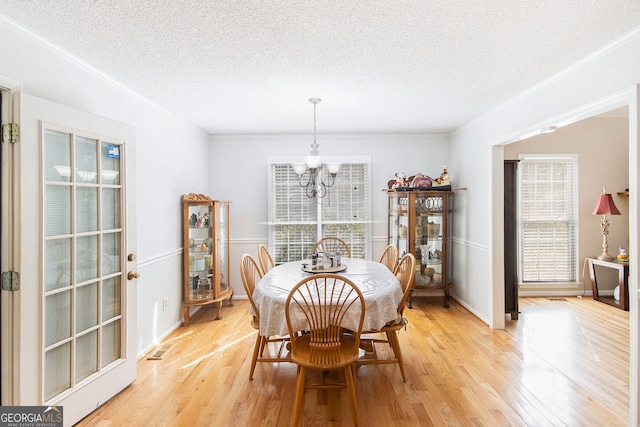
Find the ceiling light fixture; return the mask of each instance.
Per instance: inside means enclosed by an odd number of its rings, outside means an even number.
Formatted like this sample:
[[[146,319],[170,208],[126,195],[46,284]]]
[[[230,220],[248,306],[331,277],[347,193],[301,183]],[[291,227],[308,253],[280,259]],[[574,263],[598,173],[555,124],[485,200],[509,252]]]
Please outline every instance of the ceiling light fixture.
[[[312,198],[316,197],[322,198],[327,194],[327,188],[334,186],[336,176],[342,166],[338,163],[331,163],[324,165],[329,173],[329,179],[327,183],[322,179],[323,165],[319,156],[316,132],[316,110],[317,104],[321,102],[321,98],[310,98],[308,101],[314,105],[314,132],[313,141],[311,144],[311,156],[304,156],[304,164],[293,164],[292,167],[298,176],[300,186],[304,188],[307,197]],[[306,180],[303,178],[308,170],[308,176]]]

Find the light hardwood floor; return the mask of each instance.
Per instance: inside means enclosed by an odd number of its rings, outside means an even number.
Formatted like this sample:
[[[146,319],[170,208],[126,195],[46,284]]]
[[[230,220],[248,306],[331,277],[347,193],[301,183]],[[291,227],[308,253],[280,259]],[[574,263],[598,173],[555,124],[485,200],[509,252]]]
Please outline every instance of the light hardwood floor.
[[[629,313],[586,298],[520,298],[520,320],[508,322],[506,330],[493,330],[452,300],[450,309],[442,308],[442,299],[417,298],[413,302],[413,309],[404,310],[409,323],[400,335],[408,380],[403,384],[397,365],[370,365],[359,367],[357,375],[357,389],[360,420],[363,426],[623,426],[628,424],[629,390]],[[164,360],[139,360],[137,381],[77,425],[86,426],[288,426],[293,404],[296,369],[291,363],[258,364],[252,381],[247,380],[256,331],[251,328],[247,300],[234,300],[234,307],[223,307],[223,320],[213,322],[214,310],[204,309],[195,315],[190,326],[178,328],[166,341],[178,345]],[[310,426],[352,426],[346,392],[308,390],[301,425]],[[333,381],[332,376],[319,374],[313,380]]]

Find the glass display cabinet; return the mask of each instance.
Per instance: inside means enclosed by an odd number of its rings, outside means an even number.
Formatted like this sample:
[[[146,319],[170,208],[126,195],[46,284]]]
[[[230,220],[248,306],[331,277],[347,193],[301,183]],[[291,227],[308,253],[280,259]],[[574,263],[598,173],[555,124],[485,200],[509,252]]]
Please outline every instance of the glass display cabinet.
[[[229,283],[229,201],[223,201],[213,200],[209,197],[201,194],[190,193],[182,196],[183,218],[183,302],[184,326],[189,325],[191,307],[218,304],[218,309],[215,320],[221,319],[222,302],[227,298],[232,306],[233,290]]]
[[[453,191],[388,191],[388,243],[397,245],[399,257],[411,252],[416,258],[416,270],[413,287],[408,299],[408,305],[411,309],[411,300],[416,290],[444,292],[444,306],[449,308],[450,290],[452,283],[451,223],[453,208]]]

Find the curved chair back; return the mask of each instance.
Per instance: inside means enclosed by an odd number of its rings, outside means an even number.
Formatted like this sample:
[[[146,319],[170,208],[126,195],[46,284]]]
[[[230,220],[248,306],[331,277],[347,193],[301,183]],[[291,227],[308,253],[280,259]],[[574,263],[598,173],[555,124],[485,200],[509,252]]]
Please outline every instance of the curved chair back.
[[[347,278],[333,274],[317,274],[303,279],[291,290],[285,304],[285,315],[290,336],[294,337],[297,331],[309,331],[309,351],[315,353],[312,358],[319,368],[323,369],[339,360],[341,337],[344,332],[343,328],[353,331],[356,342],[356,349],[359,344],[365,313],[365,307],[363,295],[356,285]],[[292,355],[299,351],[306,351],[297,347],[296,340],[292,340]],[[351,316],[347,316],[347,312],[353,312]]]
[[[336,252],[340,251],[342,256],[347,258],[351,258],[351,251],[349,247],[345,241],[337,237],[324,237],[316,242],[313,247],[311,251],[311,255],[312,257],[321,246],[325,252],[329,252],[334,255]]]
[[[393,245],[394,244],[389,244],[385,249],[382,254],[380,258],[379,262],[385,265],[393,272],[398,262],[398,251],[397,246]]]
[[[405,306],[406,300],[412,288],[415,274],[416,259],[412,253],[408,253],[402,257],[395,268],[394,273],[399,280],[403,292],[403,296],[398,306],[398,313],[402,315]]]
[[[240,271],[243,284],[246,293],[255,314],[259,319],[259,312],[252,296],[256,285],[262,276],[262,272],[254,258],[248,254],[243,254],[240,265]]]
[[[258,258],[263,275],[267,273],[269,270],[275,266],[273,259],[266,246],[262,244],[258,246]]]

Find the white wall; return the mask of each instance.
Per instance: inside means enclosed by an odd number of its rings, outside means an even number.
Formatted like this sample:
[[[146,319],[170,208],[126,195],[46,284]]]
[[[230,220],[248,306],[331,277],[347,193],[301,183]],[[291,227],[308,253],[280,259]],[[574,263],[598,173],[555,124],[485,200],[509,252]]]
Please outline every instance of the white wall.
[[[13,61],[0,61],[0,81],[14,81],[19,83],[23,92],[132,125],[136,128],[137,188],[138,219],[137,223],[138,245],[136,252],[140,277],[137,281],[138,301],[138,327],[137,352],[140,357],[149,350],[166,334],[181,323],[181,194],[192,192],[208,194],[214,198],[232,200],[231,248],[231,283],[237,295],[244,294],[239,275],[239,259],[244,252],[255,254],[258,244],[267,242],[267,158],[274,156],[305,155],[309,154],[312,135],[224,136],[210,137],[179,118],[134,94],[102,74],[36,37],[0,15],[0,53]],[[410,175],[418,172],[437,176],[449,160],[448,142],[446,135],[324,135],[318,133],[321,155],[366,155],[371,157],[372,173],[373,257],[378,257],[386,244],[386,196],[381,190],[397,171]],[[162,300],[166,296],[169,300],[168,310],[162,311]],[[456,172],[451,170],[454,181]]]
[[[239,298],[245,295],[239,273],[239,262],[242,255],[248,253],[256,257],[258,244],[267,242],[268,197],[267,180],[268,173],[267,158],[274,157],[304,156],[309,154],[313,135],[299,135],[215,136],[211,138],[212,144],[211,158],[213,187],[211,196],[216,199],[232,200],[231,211],[231,245],[230,254],[231,284]],[[378,259],[387,243],[387,195],[383,190],[396,172],[403,172],[410,176],[418,172],[437,177],[449,160],[449,144],[446,135],[324,135],[319,133],[317,138],[321,156],[369,156],[371,160],[372,233],[373,241],[370,258]],[[456,171],[450,168],[450,173],[454,186],[456,183]]]
[[[453,291],[454,295],[491,326],[499,327],[504,324],[504,316],[500,314],[502,309],[494,298],[503,283],[503,255],[501,227],[503,219],[502,206],[503,188],[502,175],[503,147],[498,145],[520,140],[520,135],[543,126],[582,119],[589,115],[623,105],[629,96],[621,92],[629,89],[640,81],[640,34],[639,32],[570,70],[507,102],[459,129],[451,135],[452,167],[460,171],[460,185],[468,188],[463,217],[454,223],[454,235],[459,239],[454,268],[458,271],[466,270]]]
[[[181,214],[180,197],[183,193],[194,192],[208,193],[211,189],[209,155],[210,143],[206,134],[168,112],[146,101],[49,45],[44,43],[0,15],[0,53],[4,59],[0,63],[0,81],[19,81],[23,92],[132,125],[136,128],[137,188],[137,202],[139,217],[137,222],[138,246],[136,252],[140,277],[137,281],[138,299],[138,329],[137,352],[139,356],[145,353],[165,334],[181,322]],[[169,310],[162,311],[162,297],[169,297]],[[34,158],[34,167],[38,167],[38,160]]]
[[[504,311],[503,212],[503,145],[520,139],[521,135],[548,125],[566,124],[627,104],[630,112],[629,128],[630,142],[629,153],[629,243],[630,263],[635,264],[639,261],[638,226],[638,127],[639,113],[638,104],[640,76],[640,31],[636,31],[615,44],[595,54],[568,70],[490,111],[451,134],[451,167],[459,172],[458,185],[468,187],[464,210],[457,215],[458,221],[454,222],[454,234],[457,240],[454,270],[464,272],[456,277],[456,285],[452,291],[457,299],[493,327],[504,327],[505,319]],[[629,279],[630,307],[630,425],[638,425],[638,387],[639,381],[638,358],[638,274],[632,268]]]

